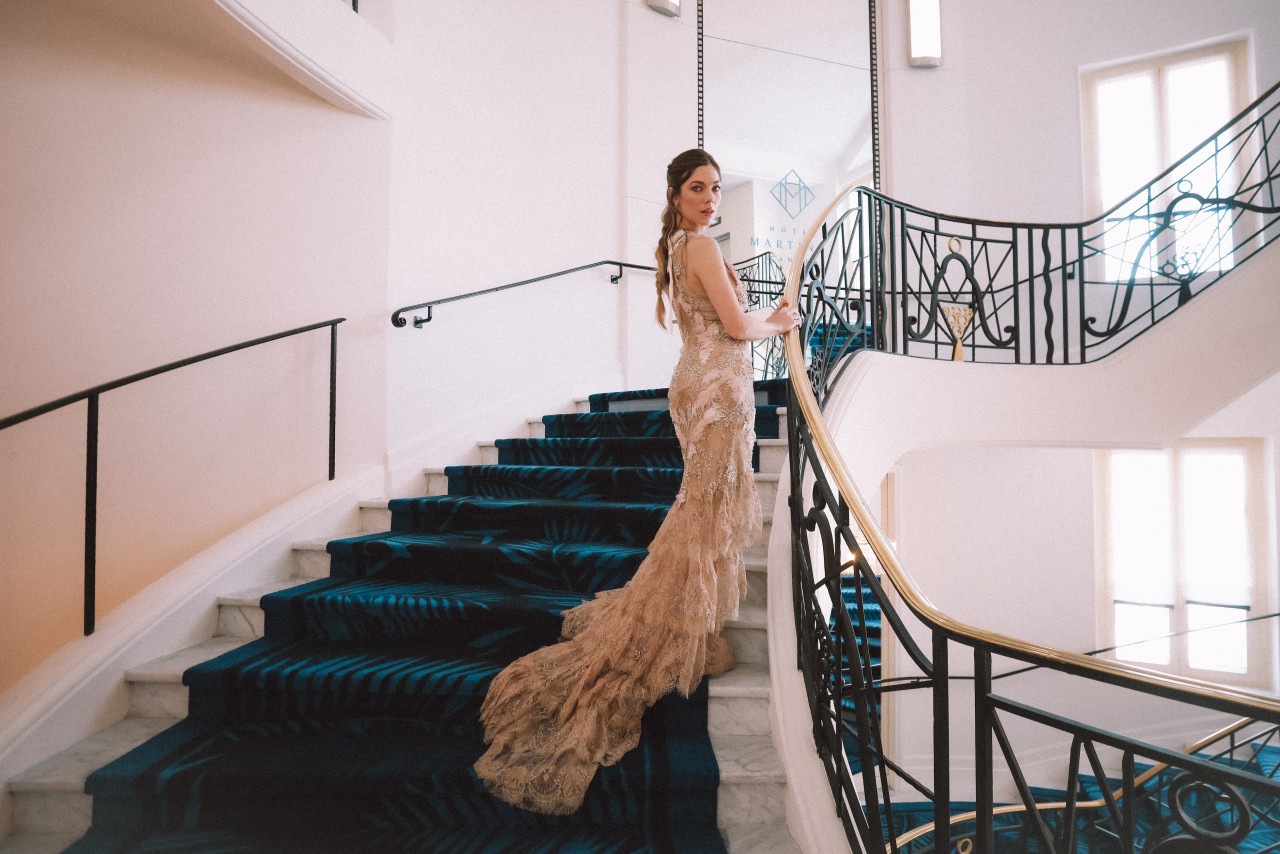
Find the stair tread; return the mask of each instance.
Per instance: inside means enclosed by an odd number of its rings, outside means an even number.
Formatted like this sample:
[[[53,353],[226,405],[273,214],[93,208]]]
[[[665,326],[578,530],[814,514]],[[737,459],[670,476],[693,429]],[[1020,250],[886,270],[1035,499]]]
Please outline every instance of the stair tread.
[[[246,644],[250,640],[243,637],[217,636],[126,670],[125,675],[126,681],[180,683],[184,672],[189,668]]]
[[[215,637],[130,669],[126,681],[158,684],[135,697],[190,686],[191,717],[134,719],[135,740],[103,734],[99,755],[88,739],[56,762],[30,769],[30,785],[95,796],[95,817],[147,825],[118,804],[143,796],[200,818],[211,828],[233,815],[229,828],[171,833],[147,826],[148,840],[160,846],[247,845],[258,827],[277,826],[283,808],[306,839],[333,815],[336,829],[349,826],[343,810],[358,790],[378,805],[349,823],[352,828],[382,821],[380,810],[427,807],[429,822],[411,830],[430,850],[484,842],[493,851],[515,842],[557,850],[601,840],[632,841],[649,799],[688,827],[697,850],[718,849],[715,786],[735,786],[761,810],[753,820],[774,822],[785,773],[769,735],[707,735],[707,697],[715,698],[715,727],[722,733],[767,733],[764,715],[772,685],[760,633],[768,620],[760,583],[768,565],[758,544],[743,556],[754,596],[726,626],[744,661],[732,671],[703,681],[694,706],[676,696],[646,714],[645,742],[671,761],[672,775],[651,777],[651,761],[632,756],[601,770],[589,821],[612,822],[596,829],[478,823],[490,798],[470,768],[483,746],[476,712],[491,680],[508,662],[560,632],[560,613],[593,595],[578,586],[617,587],[643,558],[683,471],[668,413],[623,406],[611,414],[565,413],[528,420],[547,433],[619,433],[628,435],[496,441],[479,447],[501,450],[481,464],[425,468],[427,491],[469,493],[358,501],[361,532],[339,539],[306,539],[293,544],[300,573],[330,578],[272,580],[218,596],[220,606],[263,609],[267,638]],[[724,834],[740,851],[792,852],[794,845],[784,827],[757,825]],[[757,405],[759,432],[773,437],[786,406]],[[766,497],[783,476],[768,470],[753,477]],[[231,617],[262,627],[258,612],[227,611]],[[745,803],[725,820],[751,822]],[[787,446],[786,439],[763,438],[756,448]],[[101,819],[94,828],[104,839],[116,830]]]
[[[726,825],[721,827],[730,854],[801,854],[801,849],[795,841],[786,825],[782,823],[765,824]]]
[[[481,611],[490,612],[503,608],[545,611],[549,609],[555,611],[566,609],[584,601],[583,595],[561,590],[522,590],[510,593],[510,601],[501,601],[494,598],[495,591],[508,589],[481,584],[460,584],[427,579],[385,579],[374,577],[359,579],[348,579],[335,583],[328,579],[310,583],[332,585],[302,594],[307,598],[384,603],[392,609],[403,608],[407,600],[448,600],[458,604],[478,603]]]
[[[709,678],[708,683],[709,696],[727,698],[734,697],[757,698],[768,698],[770,694],[770,680],[768,664],[740,663],[732,670]]]
[[[423,470],[425,474],[443,475],[469,473],[501,473],[581,471],[609,471],[613,472],[630,469],[647,471],[670,472],[682,471],[681,467],[643,466],[621,466],[605,465],[597,466],[483,463],[447,466],[442,468],[428,468]],[[776,473],[753,472],[753,480],[758,483],[777,483],[782,475]]]
[[[774,746],[771,735],[718,735],[713,733],[710,737],[715,755],[720,767],[720,778],[722,783],[786,783],[785,770]]]
[[[15,776],[8,784],[11,791],[63,791],[82,792],[85,780],[91,772],[122,755],[177,722],[177,718],[153,718],[127,717],[117,723],[84,739]]]

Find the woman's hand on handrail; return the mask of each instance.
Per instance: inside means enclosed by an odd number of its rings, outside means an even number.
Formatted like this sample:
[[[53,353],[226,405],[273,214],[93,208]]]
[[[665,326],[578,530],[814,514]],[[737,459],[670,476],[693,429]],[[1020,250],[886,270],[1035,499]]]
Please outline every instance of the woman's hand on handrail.
[[[739,304],[721,251],[715,240],[704,235],[689,235],[685,247],[685,262],[690,284],[695,290],[700,286],[712,303],[726,332],[735,339],[752,341],[764,339],[787,332],[799,324],[799,314],[784,298],[767,318],[760,317],[760,312],[745,313]]]

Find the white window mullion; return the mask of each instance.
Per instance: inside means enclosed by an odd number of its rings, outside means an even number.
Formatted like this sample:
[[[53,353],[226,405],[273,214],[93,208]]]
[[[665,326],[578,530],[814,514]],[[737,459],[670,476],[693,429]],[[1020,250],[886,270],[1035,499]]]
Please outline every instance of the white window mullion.
[[[1187,610],[1188,586],[1186,574],[1187,560],[1187,530],[1184,524],[1185,504],[1183,497],[1183,480],[1181,449],[1176,447],[1168,452],[1172,483],[1171,501],[1172,534],[1175,545],[1173,550],[1174,588],[1174,609],[1171,621],[1171,632],[1186,632],[1188,628]],[[1189,666],[1188,649],[1188,635],[1180,634],[1172,639],[1171,654],[1173,665],[1179,672],[1185,672]]]

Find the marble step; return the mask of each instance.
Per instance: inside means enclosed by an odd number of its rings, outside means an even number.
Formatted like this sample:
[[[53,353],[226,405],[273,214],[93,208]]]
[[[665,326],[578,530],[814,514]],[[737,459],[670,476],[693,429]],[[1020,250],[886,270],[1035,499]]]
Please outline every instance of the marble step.
[[[546,424],[541,417],[526,419],[528,438],[546,438]],[[787,434],[787,411],[785,406],[779,406],[776,410],[778,421],[778,436],[784,438]],[[643,407],[634,411],[650,411],[654,409],[667,409],[663,407]],[[623,410],[611,410],[615,411],[625,411]]]
[[[733,670],[710,678],[708,682],[708,731],[716,735],[733,736],[767,736],[771,733],[769,717],[770,682],[768,664],[740,662]]]
[[[264,632],[264,614],[260,605],[261,598],[268,594],[291,588],[314,578],[328,576],[327,560],[323,576],[301,576],[285,580],[269,582],[230,594],[219,596],[217,600],[218,614],[217,635],[226,637],[253,638],[262,637]]]
[[[788,441],[784,438],[777,439],[758,439],[760,471],[766,473],[777,473],[782,472],[786,463],[788,450]],[[479,452],[479,464],[499,464],[499,450],[494,442],[482,442],[477,445]]]
[[[773,508],[776,498],[780,476],[777,472],[770,473],[762,472],[756,472],[754,478],[762,507]],[[424,470],[427,481],[426,496],[443,496],[449,494],[449,480],[444,468],[429,468]]]
[[[633,399],[610,400],[606,411],[621,411],[665,409],[669,408],[668,396],[664,395],[660,397],[645,397]],[[575,412],[592,412],[590,397],[574,397]],[[756,387],[754,398],[757,405],[766,405],[770,402],[768,390]]]
[[[129,717],[81,741],[30,768],[10,780],[7,785],[12,805],[12,833],[0,846],[0,853],[9,854],[20,852],[62,851],[89,828],[93,799],[84,792],[85,781],[91,772],[117,758],[177,722],[177,717]]]
[[[772,823],[736,825],[727,827],[721,827],[721,834],[725,841],[729,854],[802,854],[802,850],[792,837],[785,823]]]
[[[263,633],[263,614],[259,604],[261,596],[316,579],[330,577],[330,556],[326,550],[328,539],[313,539],[292,544],[296,576],[292,579],[273,582],[219,597],[218,634],[231,637],[252,638],[261,637]],[[745,556],[748,588],[742,607],[763,609],[767,602],[767,564],[761,553],[750,553]]]
[[[717,818],[720,827],[785,823],[785,798],[786,774],[769,735],[718,735],[712,734],[711,741],[720,771],[720,782],[717,805]]]
[[[188,711],[188,688],[182,684],[182,675],[187,669],[238,647],[249,641],[248,637],[217,636],[125,671],[125,680],[130,689],[129,716],[144,718],[186,718]]]
[[[387,505],[387,499],[371,499],[359,502],[360,520],[360,533],[376,533],[389,531],[391,527],[391,512]],[[762,505],[764,509],[763,518],[763,533],[755,544],[744,550],[744,558],[764,558],[767,554],[767,545],[771,534],[772,514],[772,505]]]
[[[768,664],[766,607],[754,605],[742,605],[737,618],[725,622],[723,636],[732,646],[739,663]]]

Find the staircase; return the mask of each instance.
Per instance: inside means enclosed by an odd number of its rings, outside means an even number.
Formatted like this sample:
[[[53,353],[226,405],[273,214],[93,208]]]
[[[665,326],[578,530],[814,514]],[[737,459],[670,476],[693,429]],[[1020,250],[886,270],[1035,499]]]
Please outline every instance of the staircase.
[[[763,541],[748,552],[749,597],[725,633],[740,659],[735,671],[705,681],[692,698],[667,697],[646,716],[642,746],[597,776],[579,813],[563,819],[537,816],[501,804],[481,789],[469,766],[483,748],[475,715],[490,678],[510,660],[557,637],[562,610],[629,579],[678,488],[681,461],[662,390],[594,395],[575,413],[529,421],[530,435],[480,446],[482,464],[429,471],[427,497],[361,504],[361,535],[295,546],[295,577],[219,598],[218,636],[125,673],[131,696],[128,718],[12,779],[14,831],[0,852],[213,851],[365,851],[798,852],[785,827],[785,776],[770,739]],[[781,380],[757,384],[757,478],[767,521],[785,458]]]

